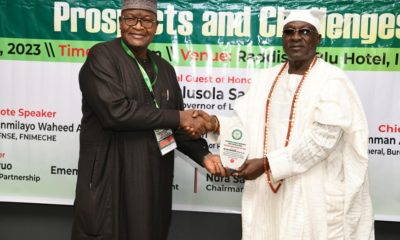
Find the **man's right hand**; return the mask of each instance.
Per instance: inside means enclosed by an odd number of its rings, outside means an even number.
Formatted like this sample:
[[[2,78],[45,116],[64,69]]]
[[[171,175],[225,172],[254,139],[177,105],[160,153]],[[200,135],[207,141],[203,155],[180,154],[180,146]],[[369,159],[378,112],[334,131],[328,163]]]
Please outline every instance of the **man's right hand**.
[[[198,110],[187,110],[183,111],[180,111],[180,128],[186,131],[191,137],[195,139],[200,138],[203,134],[207,133],[207,129],[209,124],[204,118],[200,117],[198,117],[196,111]]]
[[[216,130],[219,124],[218,120],[215,116],[211,116],[205,112],[201,110],[186,110],[184,111],[180,111],[180,128],[181,128],[187,132],[193,138],[198,138],[202,135],[206,134],[207,132],[211,132]]]

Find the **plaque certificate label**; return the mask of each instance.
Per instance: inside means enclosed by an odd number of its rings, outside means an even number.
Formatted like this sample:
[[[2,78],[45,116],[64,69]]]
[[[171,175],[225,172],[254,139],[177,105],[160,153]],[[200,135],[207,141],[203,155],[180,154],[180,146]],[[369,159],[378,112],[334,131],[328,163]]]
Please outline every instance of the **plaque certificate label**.
[[[235,170],[241,166],[245,161],[247,159],[248,151],[247,135],[243,128],[239,127],[232,127],[222,138],[220,149],[220,155],[222,163],[227,168]]]

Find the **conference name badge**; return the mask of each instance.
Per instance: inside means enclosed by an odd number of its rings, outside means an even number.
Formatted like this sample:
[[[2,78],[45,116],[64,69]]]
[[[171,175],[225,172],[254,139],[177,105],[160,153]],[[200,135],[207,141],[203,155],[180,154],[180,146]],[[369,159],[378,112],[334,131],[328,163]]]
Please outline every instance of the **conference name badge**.
[[[228,168],[234,170],[238,169],[245,161],[247,158],[248,153],[248,149],[247,136],[243,128],[239,127],[232,127],[227,133],[222,136],[222,140],[220,146],[220,155],[223,166]]]
[[[154,132],[162,155],[164,155],[173,150],[178,147],[177,146],[177,145],[173,135],[173,133],[171,129],[155,129]]]

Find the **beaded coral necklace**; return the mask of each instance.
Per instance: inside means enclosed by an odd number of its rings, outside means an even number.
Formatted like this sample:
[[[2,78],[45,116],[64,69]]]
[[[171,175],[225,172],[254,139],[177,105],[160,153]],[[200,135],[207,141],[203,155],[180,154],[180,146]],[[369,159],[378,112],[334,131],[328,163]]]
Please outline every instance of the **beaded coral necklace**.
[[[318,58],[314,57],[313,61],[312,61],[298,84],[293,97],[290,112],[286,137],[285,143],[285,147],[287,147],[289,143],[291,132],[294,122],[295,113],[297,105],[298,97],[300,93],[303,83],[312,67],[315,65],[317,59]],[[264,151],[263,151],[265,159],[268,152],[268,140],[270,113],[270,105],[273,93],[275,89],[277,83],[281,78],[282,74],[288,65],[288,62],[284,62],[286,63],[283,65],[271,86],[266,103],[265,125],[264,134]],[[277,193],[283,182],[281,179],[275,187],[271,180],[271,173],[270,169],[266,170],[266,179],[269,186],[273,193]],[[263,164],[266,165],[266,158]]]

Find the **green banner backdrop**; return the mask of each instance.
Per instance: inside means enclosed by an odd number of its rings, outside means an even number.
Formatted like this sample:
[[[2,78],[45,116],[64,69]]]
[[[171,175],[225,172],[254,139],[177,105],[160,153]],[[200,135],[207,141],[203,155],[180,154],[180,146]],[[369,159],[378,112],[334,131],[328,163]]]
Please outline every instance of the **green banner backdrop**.
[[[266,68],[285,61],[287,57],[281,48],[283,15],[284,9],[319,8],[327,11],[321,30],[323,40],[318,50],[319,57],[345,70],[354,82],[363,102],[368,117],[370,132],[370,180],[376,219],[400,221],[400,189],[394,184],[399,181],[400,131],[399,112],[400,104],[396,95],[400,88],[400,2],[394,1],[329,0],[303,1],[239,0],[179,1],[158,1],[158,30],[151,49],[175,66],[187,108],[197,108],[224,115],[231,114],[233,100],[245,93],[251,80],[251,72],[257,68]],[[120,1],[77,0],[59,1],[39,0],[35,1],[19,0],[10,1],[0,0],[0,70],[1,74],[0,101],[0,201],[49,203],[54,204],[72,204],[77,171],[78,138],[80,117],[80,94],[77,79],[78,72],[92,46],[97,42],[109,40],[119,36]],[[174,208],[181,210],[228,212],[239,213],[243,180],[238,178],[224,178],[211,176],[178,152],[174,183]],[[218,152],[219,145],[210,143],[210,150]]]

